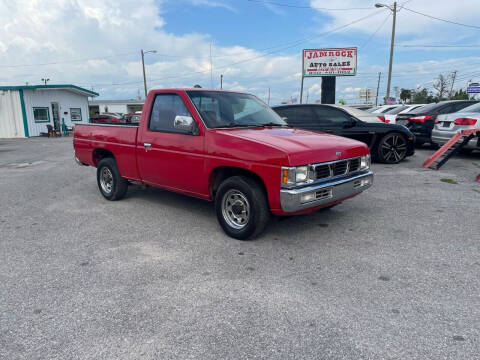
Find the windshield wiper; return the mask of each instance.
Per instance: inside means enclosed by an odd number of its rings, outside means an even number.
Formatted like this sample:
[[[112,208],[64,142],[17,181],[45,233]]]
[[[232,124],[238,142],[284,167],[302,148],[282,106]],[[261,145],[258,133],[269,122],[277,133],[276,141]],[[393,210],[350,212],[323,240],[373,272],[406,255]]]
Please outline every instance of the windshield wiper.
[[[227,128],[233,128],[250,127],[255,127],[260,125],[254,124],[242,124],[234,123],[230,123],[224,126],[220,126],[222,127]]]
[[[275,126],[284,127],[288,125],[282,124],[281,124],[273,122],[269,122],[269,123],[260,124],[257,126],[263,126],[261,127],[270,126]]]

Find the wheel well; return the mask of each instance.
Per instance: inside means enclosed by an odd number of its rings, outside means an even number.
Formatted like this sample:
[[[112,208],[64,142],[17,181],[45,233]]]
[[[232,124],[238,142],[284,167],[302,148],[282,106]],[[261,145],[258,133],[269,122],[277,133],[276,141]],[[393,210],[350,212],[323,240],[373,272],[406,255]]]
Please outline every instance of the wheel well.
[[[93,162],[96,167],[100,161],[101,159],[112,157],[110,158],[115,158],[112,152],[108,150],[104,149],[95,149],[93,152]]]
[[[259,184],[265,192],[265,194],[268,198],[266,187],[262,179],[255,173],[249,170],[233,167],[218,167],[211,172],[209,182],[209,188],[211,197],[214,198],[217,190],[222,182],[226,179],[233,176],[243,176],[251,178]]]

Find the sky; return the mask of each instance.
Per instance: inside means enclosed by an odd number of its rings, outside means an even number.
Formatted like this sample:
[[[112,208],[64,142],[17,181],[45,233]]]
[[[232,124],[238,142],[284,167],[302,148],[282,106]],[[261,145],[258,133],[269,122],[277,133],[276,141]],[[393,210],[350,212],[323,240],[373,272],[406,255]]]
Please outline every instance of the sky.
[[[337,77],[336,99],[358,104],[360,88],[377,88],[378,73],[382,72],[378,98],[385,97],[393,13],[387,8],[374,8],[375,1],[365,0],[271,0],[44,0],[0,0],[0,85],[40,84],[42,78],[50,78],[49,84],[75,84],[98,92],[101,99],[130,99],[144,95],[140,49],[158,51],[145,55],[148,88],[193,87],[196,83],[205,88],[220,88],[220,75],[224,75],[222,88],[253,93],[266,102],[270,91],[270,105],[299,96],[301,77],[301,55],[304,48],[358,47],[358,67],[356,76]],[[396,95],[394,87],[411,89],[424,87],[431,90],[436,76],[457,71],[454,89],[465,88],[469,80],[480,82],[480,29],[477,16],[480,12],[480,0],[458,0],[454,3],[446,0],[405,0],[399,2],[392,79],[392,94]],[[306,78],[304,85],[304,101],[313,102],[321,97],[321,78]],[[467,25],[463,26],[426,17],[415,12]]]

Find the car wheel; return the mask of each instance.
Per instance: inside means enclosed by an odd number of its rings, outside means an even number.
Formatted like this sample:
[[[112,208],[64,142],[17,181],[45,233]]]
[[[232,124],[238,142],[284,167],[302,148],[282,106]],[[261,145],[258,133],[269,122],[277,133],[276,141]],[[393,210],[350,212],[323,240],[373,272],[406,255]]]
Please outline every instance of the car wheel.
[[[104,158],[98,163],[97,170],[97,181],[99,189],[101,193],[106,199],[111,201],[118,200],[122,199],[125,195],[128,189],[128,181],[122,178],[117,166],[115,159],[111,158]]]
[[[379,142],[377,148],[377,157],[380,162],[384,163],[393,164],[397,163],[401,161],[406,157],[407,149],[407,142],[406,137],[399,133],[390,133],[382,137]]]
[[[260,234],[265,228],[268,222],[270,215],[267,199],[264,189],[258,183],[252,179],[244,176],[234,176],[225,180],[220,186],[215,197],[215,207],[217,218],[221,226],[227,235],[236,239],[243,240],[249,240],[254,238]]]
[[[460,153],[464,155],[469,155],[475,150],[471,149],[466,149],[464,148],[460,150]]]
[[[436,143],[431,142],[433,143],[431,143],[431,148],[434,150],[438,150],[440,147],[440,145]]]

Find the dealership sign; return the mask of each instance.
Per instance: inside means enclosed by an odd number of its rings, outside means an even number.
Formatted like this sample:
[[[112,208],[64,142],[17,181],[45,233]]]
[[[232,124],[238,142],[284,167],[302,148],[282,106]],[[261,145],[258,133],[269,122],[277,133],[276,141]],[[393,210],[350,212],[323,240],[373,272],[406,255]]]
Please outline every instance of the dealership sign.
[[[337,76],[352,76],[356,75],[357,61],[357,48],[334,48],[330,49],[303,49],[303,77]]]
[[[467,94],[475,94],[480,93],[480,84],[478,83],[470,83],[467,88]]]

